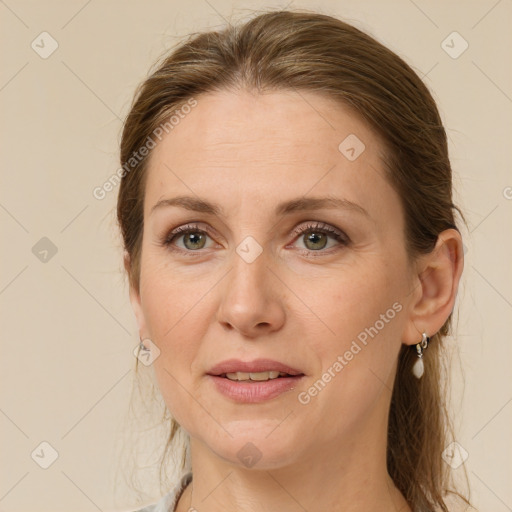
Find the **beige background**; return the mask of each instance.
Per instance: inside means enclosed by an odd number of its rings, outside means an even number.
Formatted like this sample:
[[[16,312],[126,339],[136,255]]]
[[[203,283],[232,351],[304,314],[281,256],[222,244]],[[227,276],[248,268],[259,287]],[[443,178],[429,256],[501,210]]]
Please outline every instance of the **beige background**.
[[[49,1],[0,0],[0,45],[2,49],[0,80],[2,185],[0,192],[1,258],[0,293],[2,352],[0,410],[1,450],[0,511],[106,511],[135,509],[138,497],[114,476],[118,456],[115,448],[124,424],[135,361],[132,351],[139,341],[122,274],[120,245],[114,220],[116,189],[100,202],[91,193],[118,169],[117,147],[122,122],[137,84],[164,49],[189,32],[220,26],[234,13],[235,19],[266,7],[303,7],[337,15],[374,35],[408,61],[433,90],[448,131],[458,199],[470,224],[465,236],[466,268],[460,297],[459,335],[448,343],[460,351],[454,400],[458,430],[456,440],[468,454],[465,466],[471,481],[474,502],[481,511],[512,511],[512,387],[511,378],[512,256],[511,93],[512,4],[511,0],[453,1],[396,0],[390,1],[231,2],[226,0],[193,0],[189,2],[97,0]],[[160,497],[155,475],[148,474],[144,504]],[[59,46],[47,59],[39,55],[52,49],[49,36],[38,36],[46,30]],[[445,51],[447,43],[454,55],[466,41],[470,46],[456,59]],[[53,449],[59,456],[46,470],[39,465],[50,462]],[[464,38],[452,35],[442,47],[442,42],[455,30]],[[163,440],[153,436],[157,449]]]

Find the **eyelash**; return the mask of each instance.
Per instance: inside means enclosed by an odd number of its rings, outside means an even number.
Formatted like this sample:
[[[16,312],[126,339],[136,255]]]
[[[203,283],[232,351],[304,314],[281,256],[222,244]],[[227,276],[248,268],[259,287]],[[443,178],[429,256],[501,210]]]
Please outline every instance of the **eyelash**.
[[[188,224],[177,228],[167,235],[162,242],[162,245],[173,251],[177,251],[192,257],[201,255],[202,250],[192,251],[179,248],[173,245],[174,241],[184,235],[190,233],[198,233],[205,234],[211,237],[214,233],[207,227],[203,229],[196,224]],[[303,226],[295,228],[292,232],[298,236],[303,235],[309,232],[316,233],[320,233],[328,235],[335,239],[341,246],[348,246],[350,242],[349,237],[344,233],[322,222],[312,222]],[[332,248],[316,251],[305,249],[300,249],[301,252],[308,257],[314,258],[322,255],[314,255],[314,253],[325,253],[330,254]]]

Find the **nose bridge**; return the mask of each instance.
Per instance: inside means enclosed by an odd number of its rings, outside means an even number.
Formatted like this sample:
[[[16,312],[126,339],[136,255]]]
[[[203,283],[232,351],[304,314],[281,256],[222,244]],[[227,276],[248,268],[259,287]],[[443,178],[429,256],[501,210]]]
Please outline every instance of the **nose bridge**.
[[[246,237],[236,248],[233,257],[233,264],[232,279],[235,280],[238,286],[242,286],[242,291],[248,291],[252,289],[255,293],[259,294],[264,293],[264,285],[267,285],[269,269],[268,268],[268,249],[264,250],[262,246],[252,237]],[[248,290],[243,289],[248,287]]]
[[[218,320],[224,325],[235,329],[246,335],[255,335],[263,329],[267,331],[280,328],[284,320],[284,307],[280,302],[276,279],[269,267],[270,259],[269,254],[252,236],[247,236],[236,247],[232,254],[232,265],[227,279],[224,285],[218,311]]]
[[[230,281],[228,287],[228,291],[234,304],[239,303],[239,307],[246,303],[252,303],[253,307],[257,307],[259,302],[264,301],[266,294],[270,291],[269,284],[268,254],[258,242],[252,237],[246,237],[235,249],[232,256],[232,269],[230,273]]]

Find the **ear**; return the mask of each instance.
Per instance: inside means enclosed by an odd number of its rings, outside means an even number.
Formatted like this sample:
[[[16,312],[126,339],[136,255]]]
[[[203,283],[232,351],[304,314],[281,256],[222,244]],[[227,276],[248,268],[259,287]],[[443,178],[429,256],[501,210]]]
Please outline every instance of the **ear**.
[[[402,338],[403,343],[410,345],[417,344],[421,340],[421,336],[424,331],[431,337],[440,330],[452,311],[455,303],[458,287],[464,264],[462,239],[460,233],[454,229],[449,229],[442,232],[439,236],[435,247],[432,252],[421,257],[418,261],[416,278],[414,280],[413,299],[410,305],[410,314]]]
[[[139,334],[140,339],[144,339],[148,337],[145,319],[142,307],[141,305],[140,292],[134,288],[130,278],[130,290],[129,292],[130,302],[136,318],[138,326]],[[124,266],[128,276],[131,276],[132,270],[131,266],[131,262],[129,254],[125,250],[124,257]]]

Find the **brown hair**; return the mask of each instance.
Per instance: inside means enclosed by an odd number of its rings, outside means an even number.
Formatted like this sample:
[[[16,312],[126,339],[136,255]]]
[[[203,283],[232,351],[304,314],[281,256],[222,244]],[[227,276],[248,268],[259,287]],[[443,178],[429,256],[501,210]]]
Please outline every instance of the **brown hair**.
[[[430,252],[443,229],[456,228],[454,214],[458,210],[452,201],[452,175],[445,132],[434,99],[420,78],[401,58],[368,35],[352,26],[330,16],[304,11],[265,12],[239,26],[229,26],[224,30],[196,34],[180,44],[139,87],[124,126],[121,144],[121,163],[124,167],[152,133],[188,100],[208,92],[245,88],[258,91],[291,89],[312,91],[328,96],[350,107],[373,128],[385,144],[386,153],[383,157],[388,178],[400,196],[405,217],[407,250],[410,258]],[[431,341],[425,361],[425,373],[422,379],[415,379],[410,371],[416,355],[408,346],[401,347],[389,414],[387,458],[388,471],[394,482],[414,510],[448,510],[445,498],[452,484],[448,466],[441,457],[453,431],[447,412],[443,383],[443,337],[447,335],[452,315]],[[129,277],[131,286],[138,291],[143,220],[144,181],[149,159],[143,159],[124,175],[120,186],[117,211],[125,248],[130,257]],[[171,430],[164,453],[164,459],[179,427],[171,418]]]

